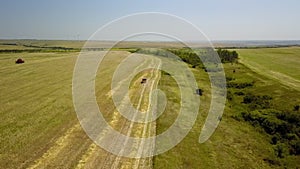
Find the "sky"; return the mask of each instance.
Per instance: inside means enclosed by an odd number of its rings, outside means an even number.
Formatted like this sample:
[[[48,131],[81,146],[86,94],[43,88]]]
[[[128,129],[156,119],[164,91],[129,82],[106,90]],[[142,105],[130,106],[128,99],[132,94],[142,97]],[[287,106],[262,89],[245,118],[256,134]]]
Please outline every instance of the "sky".
[[[163,12],[181,17],[192,23],[205,33],[208,38],[212,40],[300,40],[300,0],[193,0],[110,0],[25,0],[1,0],[0,5],[0,39],[43,39],[86,40],[96,31],[101,27],[108,23],[121,17],[135,13],[144,12]]]

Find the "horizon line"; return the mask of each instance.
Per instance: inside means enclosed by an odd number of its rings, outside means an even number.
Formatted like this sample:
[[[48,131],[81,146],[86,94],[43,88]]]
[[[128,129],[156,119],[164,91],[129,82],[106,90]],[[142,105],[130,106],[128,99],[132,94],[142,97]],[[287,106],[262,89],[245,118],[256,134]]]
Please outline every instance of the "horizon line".
[[[190,40],[192,41],[185,41],[188,42],[197,43],[210,42],[247,42],[256,41],[267,42],[274,41],[272,42],[278,41],[276,42],[285,41],[300,41],[300,39],[278,39],[274,40],[268,39],[245,39],[235,40],[225,39],[222,39],[218,40],[200,41]],[[97,40],[79,39],[72,39],[74,40],[66,39],[49,39],[27,38],[0,38],[0,40],[28,40],[45,41],[91,41],[108,42],[114,42],[117,40]],[[124,40],[124,42],[179,42],[177,41],[155,40]]]

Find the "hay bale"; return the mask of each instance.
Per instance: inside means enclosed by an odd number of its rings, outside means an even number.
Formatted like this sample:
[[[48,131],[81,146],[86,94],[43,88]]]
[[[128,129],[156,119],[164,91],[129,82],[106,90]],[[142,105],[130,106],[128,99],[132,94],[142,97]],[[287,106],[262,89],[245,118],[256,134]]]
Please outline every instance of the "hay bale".
[[[22,59],[20,58],[15,61],[16,64],[21,64],[26,62]]]

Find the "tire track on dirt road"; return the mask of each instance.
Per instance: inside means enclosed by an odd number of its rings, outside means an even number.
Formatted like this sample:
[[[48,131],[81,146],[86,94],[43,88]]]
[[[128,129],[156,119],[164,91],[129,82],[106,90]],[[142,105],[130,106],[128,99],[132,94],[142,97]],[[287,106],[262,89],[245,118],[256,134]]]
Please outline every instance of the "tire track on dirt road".
[[[76,168],[78,169],[81,168],[93,168],[93,166],[97,166],[97,168],[111,168],[113,163],[117,158],[117,156],[106,151],[100,148],[94,143],[92,143],[89,147],[85,154],[83,155]],[[113,119],[109,122],[112,127],[116,125],[120,125],[121,124],[120,132],[129,134],[130,136],[129,128],[133,128],[133,124],[128,124],[128,120],[120,117],[122,117],[120,113],[115,110],[113,114]],[[149,64],[153,67],[157,65],[157,60],[153,60],[153,56],[143,55],[138,55],[143,57],[143,63],[138,66],[134,71],[133,74],[136,74],[138,69]],[[130,79],[128,76],[125,80],[120,81],[116,87],[120,87],[122,82],[123,83]],[[124,159],[130,160],[129,161],[126,162],[130,164],[129,165],[133,164],[132,159],[126,158],[122,158],[119,160],[124,161]],[[140,79],[138,79],[133,83],[139,85],[140,85]],[[105,96],[111,97],[111,92],[113,91],[111,91]],[[137,96],[141,96],[141,94],[136,93]],[[115,88],[111,90],[117,90]],[[151,91],[154,88],[152,87]],[[158,83],[158,79],[156,82]],[[144,97],[140,97],[141,99]],[[158,78],[157,75],[156,78]]]
[[[159,62],[154,64],[157,66],[156,70],[151,70],[151,76],[148,82],[147,81],[147,85],[143,86],[143,89],[140,96],[137,108],[137,110],[141,110],[140,109],[142,105],[142,101],[144,97],[146,89],[149,85],[149,81],[152,80],[152,84],[151,82],[149,93],[151,94],[152,91],[154,87],[155,82],[160,80],[156,78],[158,78],[158,77],[160,65],[161,65],[160,60],[158,60]],[[130,163],[121,163],[123,157],[121,157],[121,155],[123,152],[127,144],[128,140],[129,139],[127,139],[124,144],[124,145],[119,153],[119,154],[115,159],[111,167],[112,168],[114,169],[119,168],[139,168],[140,158],[135,159],[134,162]],[[142,155],[140,154],[143,153],[144,145],[145,145],[143,140],[138,144],[140,145],[136,145],[138,155]],[[133,129],[134,122],[135,119],[138,112],[138,111],[136,111],[133,118],[134,118],[133,122],[132,120],[129,127],[129,128],[127,132],[127,136],[130,136]],[[148,127],[151,127],[150,123],[144,123],[143,129],[141,133],[143,138],[144,136],[145,138]],[[149,113],[151,112],[147,112],[146,118],[145,121],[148,121],[149,119]],[[152,101],[149,101],[147,105],[147,110],[149,110],[151,102]],[[148,164],[150,165],[146,168],[151,168],[152,165]],[[142,165],[145,165],[145,161],[143,161]],[[151,96],[147,99],[150,100],[151,100]],[[153,77],[155,73],[155,78],[153,78]],[[151,131],[153,130],[149,130],[149,132]],[[150,132],[149,135],[151,134]]]
[[[152,134],[155,135],[156,129],[156,124],[155,122],[151,122],[155,113],[156,113],[156,109],[152,110],[154,112],[150,112],[150,110],[152,103],[152,99],[151,101],[152,96],[152,92],[154,88],[157,88],[160,77],[160,71],[159,73],[161,66],[161,61],[159,61],[159,64],[156,70],[155,77],[152,83],[149,93],[148,104],[146,113],[147,112],[148,112],[146,116],[145,122],[150,121],[148,124],[146,123],[144,123],[143,133],[142,134],[142,138],[148,138],[151,137]],[[135,162],[133,168],[136,169],[140,167],[141,165],[141,168],[152,168],[152,157],[148,157],[146,158],[139,158],[135,159]],[[149,151],[145,154],[153,154],[155,145],[154,141],[150,143],[149,147],[145,147],[145,140],[141,140],[141,142],[138,149],[138,156],[142,156],[142,155],[144,151]],[[146,162],[148,161],[148,166],[147,166]],[[147,137],[146,136],[146,134],[148,134]]]
[[[106,157],[104,158],[104,162],[110,160],[107,158],[112,158],[107,152],[94,143],[92,143],[89,147],[85,154],[84,154],[76,167],[77,169],[84,168],[93,168],[90,166],[94,166],[97,164],[90,164],[92,163],[96,163],[100,159],[96,157],[101,157],[106,154]],[[110,126],[115,127],[121,124],[121,130],[123,130],[127,127],[125,125],[126,121],[120,119],[121,117],[120,113],[115,109],[113,113],[112,120],[109,122]],[[143,62],[136,67],[133,72],[129,73],[136,74],[137,74],[139,69],[140,68],[147,65],[152,60],[146,59],[150,57],[148,56],[147,56],[139,54],[138,56],[142,56]],[[120,81],[113,89],[106,94],[107,97],[111,98],[113,93],[114,92],[118,89],[119,89],[122,84],[129,80],[130,80],[131,76],[127,76],[124,80]],[[108,129],[103,131],[99,136],[103,136],[108,130]],[[139,84],[139,79],[137,79],[135,83]],[[124,97],[121,104],[125,102],[125,98]]]

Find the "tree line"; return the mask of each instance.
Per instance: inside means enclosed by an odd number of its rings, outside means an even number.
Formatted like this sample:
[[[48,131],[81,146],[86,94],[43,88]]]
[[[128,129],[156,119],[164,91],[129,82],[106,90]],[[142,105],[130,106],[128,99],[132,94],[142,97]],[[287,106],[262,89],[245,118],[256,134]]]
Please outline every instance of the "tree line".
[[[226,49],[221,49],[220,47],[217,51],[218,54],[221,59],[221,62],[224,63],[232,63],[237,61],[238,57],[238,53],[235,51],[230,51]]]

